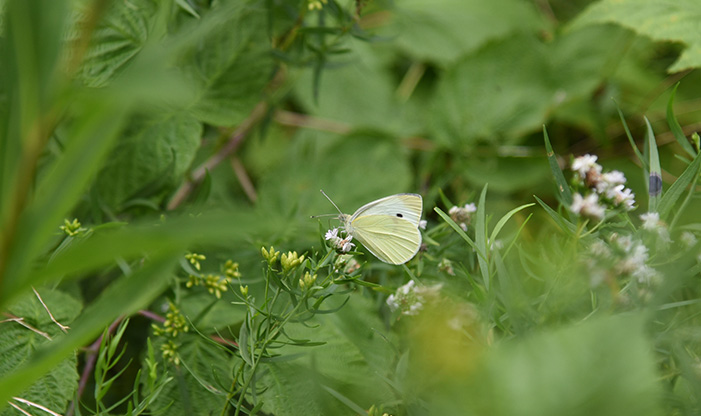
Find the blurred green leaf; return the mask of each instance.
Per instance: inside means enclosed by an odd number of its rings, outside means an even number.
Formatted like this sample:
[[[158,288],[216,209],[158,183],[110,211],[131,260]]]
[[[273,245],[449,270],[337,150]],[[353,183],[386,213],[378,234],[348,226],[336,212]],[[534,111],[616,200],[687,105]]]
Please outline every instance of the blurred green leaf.
[[[526,338],[504,343],[482,357],[482,365],[464,381],[452,380],[453,385],[441,385],[432,395],[430,414],[458,414],[523,415],[587,415],[616,416],[624,414],[647,415],[661,415],[659,402],[662,397],[662,390],[655,372],[655,360],[651,354],[652,348],[644,334],[643,321],[631,315],[595,319],[565,328],[540,333]]]
[[[73,28],[69,33],[69,41],[77,44],[82,41],[84,33],[81,29],[96,24],[95,29],[78,72],[78,76],[87,86],[94,87],[104,86],[118,74],[142,49],[146,43],[152,29],[151,20],[158,8],[156,0],[130,0],[130,2],[109,2],[109,6],[103,12],[101,2],[83,2],[83,9],[76,13],[77,18]]]
[[[59,323],[70,326],[81,310],[81,303],[65,293],[55,290],[38,289],[41,300],[32,292],[26,294],[8,307],[7,312],[21,319],[27,324],[53,338],[62,334],[57,324],[51,321],[48,310]],[[68,402],[73,399],[78,383],[77,360],[74,352],[67,356],[61,357],[53,367],[20,393],[16,392],[15,396],[40,404],[55,411],[62,412],[66,409]],[[39,349],[48,347],[53,343],[38,333],[15,322],[6,321],[0,324],[0,357],[0,380],[14,371]],[[9,406],[0,411],[0,415],[14,415],[18,412]],[[32,409],[16,400],[11,401],[24,409]],[[42,306],[41,301],[47,306]]]
[[[519,32],[534,32],[544,29],[544,21],[539,15],[534,5],[516,0],[500,0],[489,2],[477,0],[434,0],[429,4],[421,0],[406,0],[397,3],[392,23],[386,30],[390,36],[396,36],[396,46],[416,59],[435,61],[444,65],[450,64],[466,54],[474,51],[488,42]]]
[[[526,35],[512,36],[493,43],[461,59],[452,67],[448,69],[438,85],[432,108],[436,138],[442,144],[448,146],[474,144],[479,140],[495,143],[517,143],[520,137],[541,127],[552,108],[563,103],[584,99],[595,89],[608,70],[606,64],[616,53],[609,38],[620,36],[619,31],[607,27],[569,32],[550,43],[545,43],[532,36]],[[508,55],[509,61],[503,61]]]
[[[80,347],[87,344],[100,334],[104,328],[120,316],[128,315],[145,306],[161,292],[172,277],[171,270],[174,264],[175,256],[180,250],[164,250],[145,263],[143,267],[130,275],[120,278],[104,290],[99,298],[85,308],[84,312],[72,323],[68,334],[56,337],[52,342],[43,345],[23,361],[22,365],[0,379],[0,403],[4,403],[48,372]]]
[[[697,154],[692,162],[662,196],[657,207],[661,219],[667,219],[671,212],[672,208],[676,206],[679,199],[689,186],[691,184],[691,188],[688,192],[692,193],[701,172],[701,153]]]
[[[695,157],[696,153],[684,134],[682,129],[674,114],[674,101],[679,84],[678,82],[674,87],[670,96],[667,106],[667,110],[666,114],[667,118],[667,123],[675,138],[685,152],[692,157]]]
[[[202,41],[193,46],[184,69],[187,77],[199,90],[191,108],[194,116],[204,122],[219,126],[234,126],[242,122],[262,98],[261,92],[274,74],[274,69],[270,47],[265,31],[259,29],[265,26],[266,13],[263,8],[249,7],[246,2],[235,2],[231,5],[241,4],[235,8],[213,9],[208,13],[224,15],[227,19],[215,22],[209,21],[210,31]]]
[[[559,199],[562,204],[568,206],[572,204],[572,196],[569,184],[568,184],[560,167],[555,153],[553,149],[545,126],[543,126],[543,131],[545,144],[545,148],[551,172],[555,180]]]
[[[676,72],[701,66],[701,40],[698,35],[698,20],[701,15],[701,3],[694,0],[680,0],[676,1],[662,0],[601,0],[591,5],[578,16],[571,25],[572,29],[599,23],[615,23],[658,41],[683,43],[686,47],[676,62],[667,69],[671,72]]]
[[[142,118],[134,121],[122,134],[110,157],[103,166],[95,185],[102,200],[111,207],[116,208],[140,191],[154,183],[161,185],[152,190],[151,194],[160,192],[165,185],[178,184],[191,164],[199,147],[202,127],[194,118],[181,114],[165,114],[156,118]]]

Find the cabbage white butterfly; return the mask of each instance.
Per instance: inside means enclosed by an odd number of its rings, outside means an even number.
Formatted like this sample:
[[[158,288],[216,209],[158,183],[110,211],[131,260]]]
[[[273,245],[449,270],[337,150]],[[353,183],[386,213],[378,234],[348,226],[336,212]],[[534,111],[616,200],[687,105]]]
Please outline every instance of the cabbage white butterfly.
[[[419,249],[422,241],[421,234],[418,229],[423,207],[421,195],[407,193],[391,195],[371,202],[358,208],[353,215],[343,214],[333,201],[321,190],[322,194],[334,205],[339,212],[338,218],[342,223],[346,233],[356,239],[374,255],[383,262],[397,265],[405,263],[415,256]]]

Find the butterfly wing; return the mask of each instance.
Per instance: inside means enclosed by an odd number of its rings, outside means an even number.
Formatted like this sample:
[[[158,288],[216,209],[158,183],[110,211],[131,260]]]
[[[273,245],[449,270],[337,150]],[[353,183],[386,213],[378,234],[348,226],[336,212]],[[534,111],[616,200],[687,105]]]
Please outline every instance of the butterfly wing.
[[[423,208],[422,203],[422,197],[417,194],[404,193],[389,196],[369,203],[361,207],[351,216],[350,221],[352,222],[357,219],[364,216],[381,215],[386,215],[396,217],[408,221],[416,227],[418,227]]]
[[[375,256],[384,262],[397,265],[405,263],[411,259],[418,251],[421,244],[421,235],[416,224],[404,218],[400,218],[394,215],[380,214],[358,216],[350,221],[351,233],[355,238]]]

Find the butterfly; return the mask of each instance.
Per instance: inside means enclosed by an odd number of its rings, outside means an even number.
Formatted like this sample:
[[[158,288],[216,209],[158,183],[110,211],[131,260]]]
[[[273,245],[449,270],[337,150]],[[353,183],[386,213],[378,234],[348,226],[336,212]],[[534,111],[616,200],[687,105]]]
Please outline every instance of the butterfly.
[[[405,193],[392,195],[371,202],[362,206],[351,215],[343,214],[333,201],[321,190],[322,194],[334,205],[339,212],[338,218],[342,223],[346,233],[360,242],[366,249],[383,262],[397,265],[405,263],[414,257],[418,251],[422,242],[421,234],[418,228],[423,208],[422,198],[419,194]]]

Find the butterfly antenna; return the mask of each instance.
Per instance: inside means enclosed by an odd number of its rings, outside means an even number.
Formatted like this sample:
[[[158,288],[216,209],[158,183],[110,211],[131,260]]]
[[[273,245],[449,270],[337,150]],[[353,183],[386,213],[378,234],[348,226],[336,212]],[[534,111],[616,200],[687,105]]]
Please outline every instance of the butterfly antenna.
[[[343,215],[342,211],[338,208],[338,207],[328,195],[322,190],[319,191],[331,202],[331,203],[337,210],[339,213],[339,214]]]

